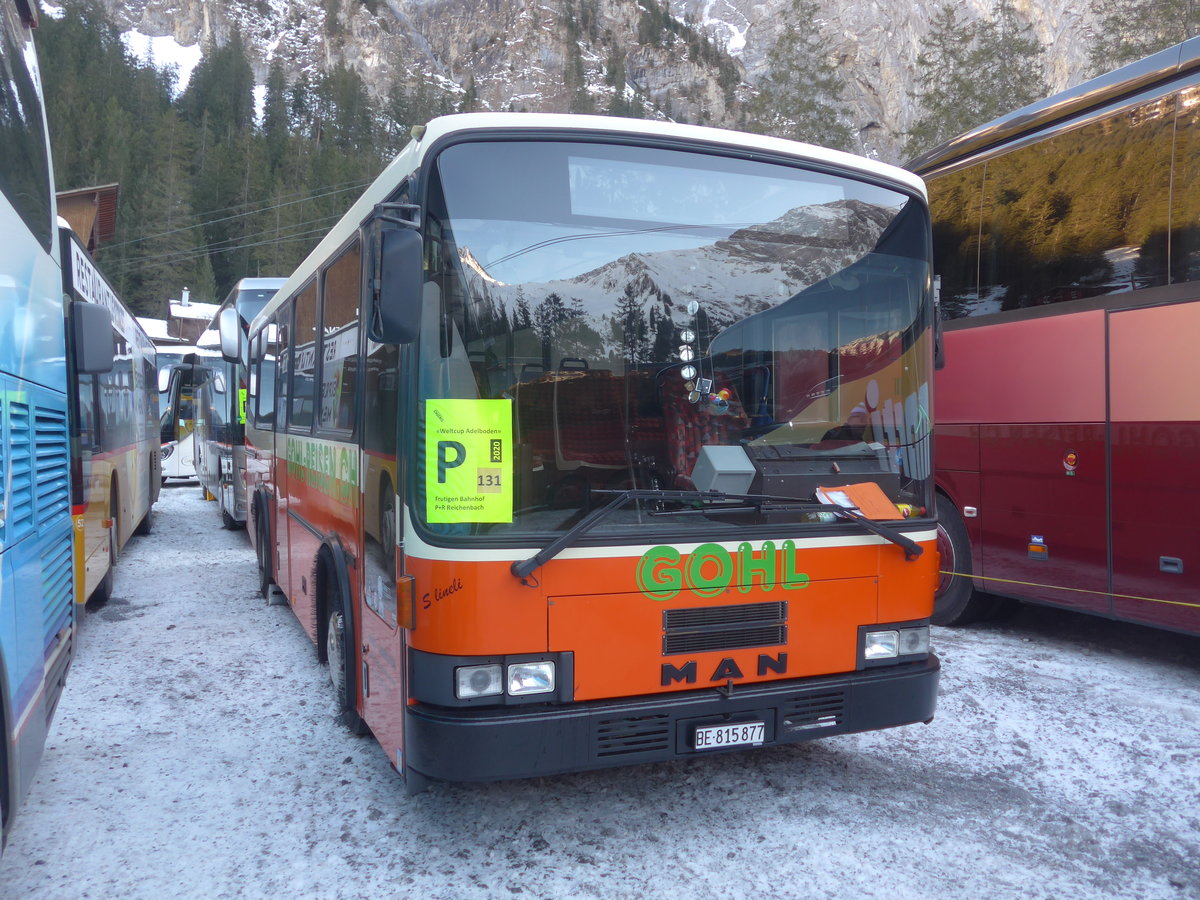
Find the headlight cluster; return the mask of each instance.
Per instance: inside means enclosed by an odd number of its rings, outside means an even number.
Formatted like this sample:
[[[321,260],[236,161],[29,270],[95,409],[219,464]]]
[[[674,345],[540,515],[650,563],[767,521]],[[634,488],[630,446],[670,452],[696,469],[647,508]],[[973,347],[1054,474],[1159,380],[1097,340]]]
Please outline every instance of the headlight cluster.
[[[861,656],[863,661],[868,662],[887,660],[928,654],[930,647],[929,625],[920,625],[913,627],[873,628],[862,632]]]
[[[455,669],[456,697],[461,700],[503,695],[516,696],[550,693],[555,692],[555,665],[552,660],[508,664],[506,668],[498,664],[471,666],[460,666]]]

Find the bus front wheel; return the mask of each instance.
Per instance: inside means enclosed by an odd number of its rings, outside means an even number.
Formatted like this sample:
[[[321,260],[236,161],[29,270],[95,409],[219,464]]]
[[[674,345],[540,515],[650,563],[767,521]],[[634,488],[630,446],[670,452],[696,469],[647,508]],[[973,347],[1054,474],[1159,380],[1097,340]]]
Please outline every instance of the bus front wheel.
[[[367,726],[355,709],[355,700],[350,682],[348,667],[352,664],[351,643],[352,638],[344,610],[344,601],[334,583],[335,579],[327,574],[326,579],[328,616],[325,632],[325,654],[328,667],[342,721],[355,734],[366,734]]]

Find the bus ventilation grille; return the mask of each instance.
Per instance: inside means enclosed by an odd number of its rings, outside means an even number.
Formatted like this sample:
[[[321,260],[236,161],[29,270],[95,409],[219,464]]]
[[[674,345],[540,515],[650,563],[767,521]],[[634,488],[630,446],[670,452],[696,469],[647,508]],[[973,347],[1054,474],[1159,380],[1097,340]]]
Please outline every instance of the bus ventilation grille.
[[[32,531],[35,524],[35,510],[33,486],[36,475],[35,471],[30,408],[28,404],[12,402],[8,409],[8,429],[10,442],[9,455],[9,477],[10,491],[7,502],[7,515],[8,537],[11,541]]]
[[[49,409],[37,409],[34,418],[34,432],[36,459],[36,485],[39,526],[45,526],[69,514],[69,465],[67,419],[65,411]]]
[[[651,715],[622,717],[599,720],[596,724],[596,755],[601,758],[663,751],[671,746],[671,718],[665,714],[649,714]]]
[[[844,719],[845,693],[841,690],[831,690],[792,698],[782,704],[782,723],[784,731],[811,731],[818,732],[823,729],[841,725]]]
[[[764,603],[663,610],[663,654],[668,655],[778,645],[787,643],[787,601],[776,601]]]

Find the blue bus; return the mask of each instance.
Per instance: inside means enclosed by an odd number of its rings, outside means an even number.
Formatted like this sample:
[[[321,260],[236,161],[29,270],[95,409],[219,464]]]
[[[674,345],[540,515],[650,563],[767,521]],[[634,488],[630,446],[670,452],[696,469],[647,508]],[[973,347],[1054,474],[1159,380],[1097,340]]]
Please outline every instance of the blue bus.
[[[30,30],[36,25],[36,7],[28,0],[0,0],[0,235],[0,430],[0,713],[5,735],[0,744],[0,819],[6,843],[16,811],[30,787],[72,657],[77,627],[72,508],[79,495],[72,464],[78,457],[69,387],[81,375],[111,371],[114,358],[111,313],[102,305],[64,299],[62,260],[44,109]]]

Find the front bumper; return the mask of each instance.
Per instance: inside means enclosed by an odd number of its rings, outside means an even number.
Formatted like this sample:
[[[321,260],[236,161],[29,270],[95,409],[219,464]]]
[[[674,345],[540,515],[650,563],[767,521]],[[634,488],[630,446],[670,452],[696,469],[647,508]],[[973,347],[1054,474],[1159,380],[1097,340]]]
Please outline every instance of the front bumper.
[[[697,726],[750,721],[766,723],[763,747],[928,721],[934,716],[940,671],[939,659],[931,653],[926,660],[829,676],[733,687],[732,695],[713,689],[556,706],[452,709],[419,704],[407,707],[405,727],[405,765],[410,777],[469,782],[540,776],[673,759],[722,750],[693,750],[692,736]]]

